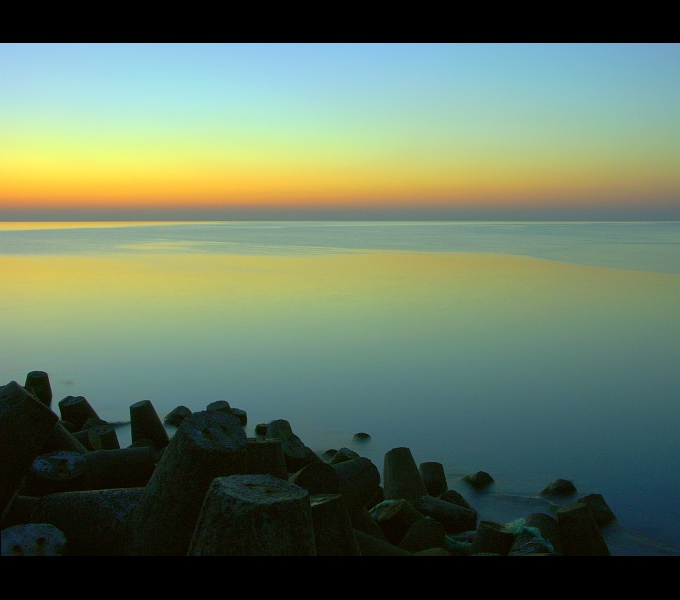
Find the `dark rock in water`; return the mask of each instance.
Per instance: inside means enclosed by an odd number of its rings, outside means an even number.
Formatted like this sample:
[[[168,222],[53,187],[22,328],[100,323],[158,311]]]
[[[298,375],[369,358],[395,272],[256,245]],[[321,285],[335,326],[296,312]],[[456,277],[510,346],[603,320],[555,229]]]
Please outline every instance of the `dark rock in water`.
[[[180,405],[175,408],[169,413],[168,413],[164,419],[165,424],[178,427],[184,419],[192,414],[191,410],[185,406]]]
[[[371,437],[370,435],[364,432],[360,432],[355,434],[354,434],[353,438],[354,440],[363,441],[370,439]]]
[[[566,497],[576,493],[577,491],[573,483],[564,479],[556,479],[542,490],[539,495],[550,495],[562,497]]]
[[[322,454],[322,458],[326,463],[330,462],[338,451],[337,449],[328,449]]]
[[[607,504],[602,495],[598,494],[590,494],[578,499],[578,501],[587,505],[591,512],[598,526],[602,526],[616,520],[616,516]]]
[[[464,477],[463,480],[467,482],[471,485],[477,489],[481,489],[493,483],[494,479],[487,473],[483,471],[478,471],[478,472]]]
[[[266,423],[260,423],[255,426],[255,430],[254,431],[256,435],[261,436],[266,436],[268,427]]]

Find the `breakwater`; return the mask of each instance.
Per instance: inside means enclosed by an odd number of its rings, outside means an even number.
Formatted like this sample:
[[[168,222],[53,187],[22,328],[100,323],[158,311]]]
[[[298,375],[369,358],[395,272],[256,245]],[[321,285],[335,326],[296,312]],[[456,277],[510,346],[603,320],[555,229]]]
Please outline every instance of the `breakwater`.
[[[443,466],[435,461],[416,464],[409,448],[397,447],[385,452],[382,475],[373,461],[348,448],[329,449],[319,456],[294,433],[291,423],[282,419],[256,425],[256,437],[246,436],[247,412],[224,401],[212,402],[196,413],[180,405],[162,420],[149,400],[130,405],[131,445],[121,449],[114,424],[102,420],[86,397],[66,396],[53,408],[48,373],[35,371],[28,374],[23,386],[14,380],[0,388],[0,501],[3,555],[139,555],[162,556],[193,555],[343,555],[366,556],[419,555],[458,556],[496,555],[507,556],[602,556],[611,555],[600,530],[616,518],[599,493],[580,497],[571,482],[556,478],[539,493],[546,509],[528,513],[508,523],[494,522],[478,512],[465,495],[448,488]],[[480,470],[463,478],[472,491],[493,485],[493,476]],[[178,427],[171,438],[164,424]],[[371,437],[359,431],[357,438]]]

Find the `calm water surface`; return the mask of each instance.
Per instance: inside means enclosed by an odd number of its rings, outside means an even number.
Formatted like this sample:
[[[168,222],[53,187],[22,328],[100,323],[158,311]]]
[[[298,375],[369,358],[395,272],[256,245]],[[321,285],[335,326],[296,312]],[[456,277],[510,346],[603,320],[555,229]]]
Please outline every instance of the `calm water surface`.
[[[580,494],[601,493],[620,521],[604,533],[613,554],[680,555],[680,369],[680,223],[420,223],[223,222],[143,225],[0,224],[0,383],[23,382],[29,370],[48,371],[54,392],[53,408],[66,395],[84,395],[104,420],[129,420],[129,405],[150,399],[161,417],[180,404],[198,412],[217,399],[247,411],[249,436],[257,423],[286,418],[304,442],[318,452],[346,446],[371,459],[382,472],[384,452],[396,446],[409,446],[417,463],[436,460],[444,465],[450,487],[461,491],[485,518],[507,522],[544,508],[535,495],[556,477],[573,480]],[[480,469],[489,472],[496,481],[493,493],[475,494],[459,478]],[[371,434],[370,442],[354,442],[351,435],[362,430]],[[121,445],[129,445],[129,428],[118,429]]]

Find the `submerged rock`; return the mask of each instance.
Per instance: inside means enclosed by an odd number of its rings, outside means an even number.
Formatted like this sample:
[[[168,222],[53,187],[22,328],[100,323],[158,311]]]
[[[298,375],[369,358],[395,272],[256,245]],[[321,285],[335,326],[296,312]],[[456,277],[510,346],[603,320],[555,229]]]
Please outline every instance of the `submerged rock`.
[[[463,477],[463,480],[467,482],[471,485],[477,489],[481,489],[493,483],[494,480],[487,472],[481,471],[476,472],[476,473]]]
[[[572,482],[564,479],[556,479],[542,490],[538,495],[550,495],[562,497],[566,497],[576,493],[577,492],[576,488]]]

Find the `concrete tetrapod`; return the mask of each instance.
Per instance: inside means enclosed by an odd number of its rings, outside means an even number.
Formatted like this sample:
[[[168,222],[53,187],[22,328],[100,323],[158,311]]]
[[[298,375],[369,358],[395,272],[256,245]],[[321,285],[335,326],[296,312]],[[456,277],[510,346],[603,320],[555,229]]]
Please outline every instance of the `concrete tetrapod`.
[[[380,480],[380,474],[376,466],[366,456],[357,458],[330,465],[338,474],[339,490],[343,497],[343,502],[351,519],[355,518],[355,514],[374,499],[379,490]]]
[[[21,494],[40,497],[48,494],[75,491],[121,488],[142,487],[148,483],[156,467],[156,452],[150,448],[126,448],[122,449],[92,451],[83,455],[76,452],[64,451],[53,452],[36,457],[20,488]]]
[[[142,439],[151,439],[159,450],[166,447],[170,440],[169,436],[151,401],[147,400],[143,400],[130,406],[131,438],[133,442]]]
[[[355,556],[362,555],[349,517],[340,494],[312,494],[310,498],[316,551],[316,556]]]
[[[27,374],[26,380],[24,386],[33,388],[36,397],[49,408],[51,407],[51,402],[53,396],[48,374],[43,371],[32,371]]]
[[[68,396],[60,400],[58,404],[62,421],[71,422],[75,427],[77,431],[81,430],[85,422],[90,418],[94,418],[99,419],[99,416],[94,409],[89,403],[85,397],[81,396]]]
[[[0,388],[0,455],[4,458],[0,462],[0,514],[4,512],[13,496],[20,486],[22,480],[29,471],[34,460],[48,439],[58,420],[58,416],[20,385],[15,380]]]
[[[202,556],[316,556],[310,497],[308,492],[296,485],[269,475],[233,475],[228,477],[218,477],[212,481],[206,496],[187,555]]]
[[[390,449],[385,455],[383,472],[384,486],[384,499],[416,499],[428,493],[422,477],[409,448],[403,447]]]
[[[561,507],[556,512],[557,530],[562,546],[564,556],[610,556],[610,552],[589,507],[581,502],[577,502]]]
[[[275,439],[247,438],[247,444],[246,448],[247,458],[247,474],[269,474],[287,481],[289,476],[287,471],[280,439]]]
[[[206,494],[212,482],[216,478],[245,473],[247,464],[246,434],[237,417],[220,411],[203,411],[194,413],[183,420],[164,452],[137,505],[130,518],[130,530],[129,553],[135,555],[186,555],[189,547]]]
[[[79,491],[51,494],[40,498],[31,516],[31,522],[52,524],[66,535],[66,544],[62,554],[80,556],[112,556],[124,554],[125,548],[127,523],[130,515],[144,491],[142,487],[135,488],[119,488],[90,491]]]
[[[443,466],[443,464],[439,462],[424,462],[419,465],[419,470],[427,491],[430,496],[436,497],[448,490],[448,486]]]

